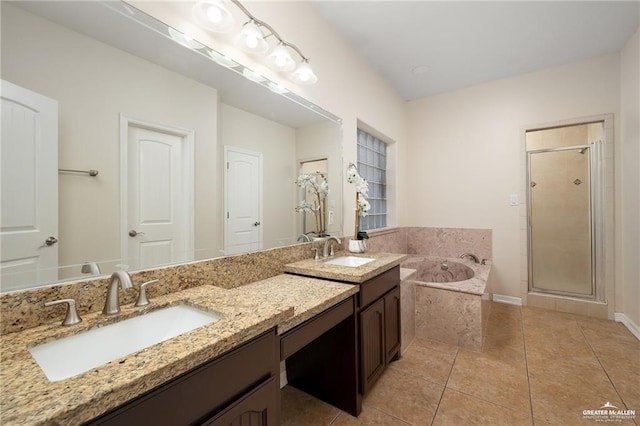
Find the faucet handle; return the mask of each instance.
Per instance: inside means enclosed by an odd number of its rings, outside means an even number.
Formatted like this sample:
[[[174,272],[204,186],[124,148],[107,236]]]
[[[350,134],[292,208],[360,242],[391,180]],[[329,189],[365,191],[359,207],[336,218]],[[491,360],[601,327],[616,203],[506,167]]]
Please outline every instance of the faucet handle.
[[[147,285],[158,282],[159,281],[158,279],[154,279],[144,283],[140,284],[140,289],[137,301],[136,300],[135,307],[137,307],[144,306],[149,304],[149,301],[146,294],[146,289]]]
[[[314,255],[314,260],[318,261],[319,259],[320,261],[319,252],[318,254],[318,249],[317,247],[313,247],[312,250],[313,250],[315,254]]]
[[[43,303],[47,307],[54,305],[65,303],[67,304],[67,308],[65,317],[61,325],[65,326],[72,325],[79,323],[83,320],[81,318],[78,314],[75,301],[74,299],[62,299],[53,301]]]

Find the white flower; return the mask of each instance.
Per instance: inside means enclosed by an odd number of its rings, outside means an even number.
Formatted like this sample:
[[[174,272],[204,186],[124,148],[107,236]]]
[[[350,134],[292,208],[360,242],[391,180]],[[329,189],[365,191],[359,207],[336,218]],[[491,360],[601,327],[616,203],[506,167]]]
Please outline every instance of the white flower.
[[[368,195],[368,184],[366,180],[362,178],[358,175],[355,184],[356,191],[365,197],[369,196]]]
[[[358,208],[360,216],[367,216],[369,210],[370,210],[371,206],[367,199],[364,197],[359,197],[358,200]]]
[[[295,184],[299,187],[305,187],[310,184],[312,177],[312,175],[308,174],[303,174],[299,175],[295,182]]]
[[[315,207],[314,205],[303,200],[295,207],[295,211],[298,212],[308,212],[312,213],[315,212]]]

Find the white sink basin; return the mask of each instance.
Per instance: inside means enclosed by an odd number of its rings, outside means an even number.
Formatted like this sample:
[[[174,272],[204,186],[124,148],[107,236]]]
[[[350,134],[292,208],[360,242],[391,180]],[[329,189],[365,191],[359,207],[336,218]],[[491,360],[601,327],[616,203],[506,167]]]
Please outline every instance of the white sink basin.
[[[343,266],[352,267],[357,267],[366,264],[375,260],[374,258],[361,257],[351,256],[343,256],[324,262],[327,264]]]
[[[50,381],[59,381],[87,371],[116,359],[141,350],[202,326],[216,322],[220,319],[219,315],[186,305],[175,305],[101,327],[94,328],[81,333],[29,348],[32,355]]]

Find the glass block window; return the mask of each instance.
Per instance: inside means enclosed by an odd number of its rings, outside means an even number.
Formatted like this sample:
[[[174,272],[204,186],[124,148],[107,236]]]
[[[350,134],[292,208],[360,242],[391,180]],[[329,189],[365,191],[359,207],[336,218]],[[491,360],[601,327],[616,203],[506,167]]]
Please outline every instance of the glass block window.
[[[387,226],[387,194],[386,189],[387,147],[385,143],[377,138],[359,129],[358,128],[357,157],[357,165],[359,173],[368,183],[369,189],[369,195],[368,199],[371,205],[368,215],[360,218],[360,230],[364,231],[372,229],[382,228]]]

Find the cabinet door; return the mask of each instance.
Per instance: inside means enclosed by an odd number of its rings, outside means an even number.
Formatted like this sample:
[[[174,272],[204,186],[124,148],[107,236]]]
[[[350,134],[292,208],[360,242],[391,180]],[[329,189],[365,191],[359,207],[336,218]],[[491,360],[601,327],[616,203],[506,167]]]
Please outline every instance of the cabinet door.
[[[202,424],[206,426],[276,426],[278,421],[277,417],[278,401],[279,394],[276,380],[273,377],[243,397],[213,418]]]
[[[385,336],[386,364],[390,363],[398,354],[401,341],[401,313],[400,308],[401,304],[400,293],[400,288],[398,287],[387,294],[384,298],[385,322]]]
[[[360,356],[361,360],[362,393],[366,394],[374,383],[384,371],[385,365],[385,326],[384,299],[382,298],[360,313],[360,344],[361,352]]]

